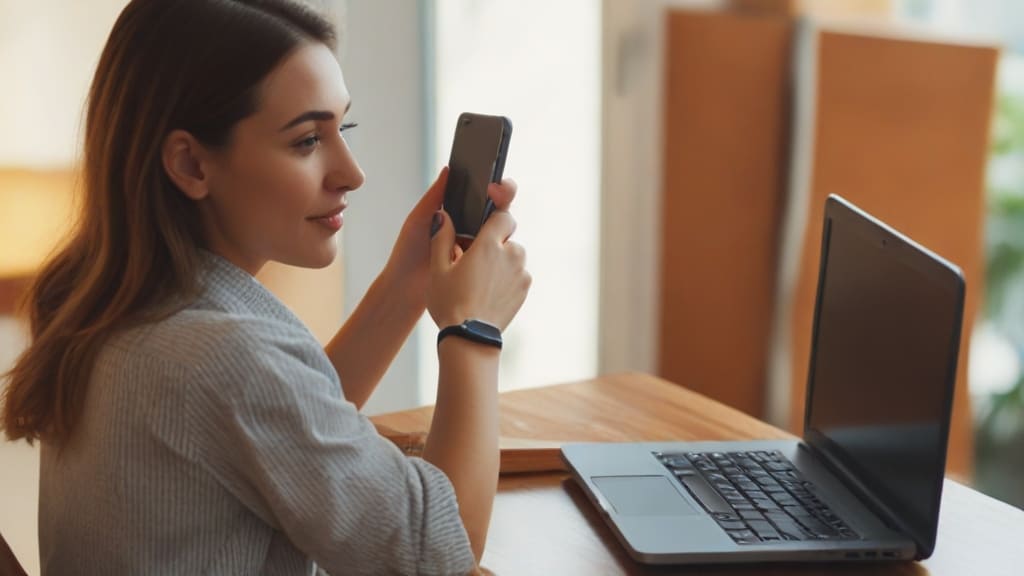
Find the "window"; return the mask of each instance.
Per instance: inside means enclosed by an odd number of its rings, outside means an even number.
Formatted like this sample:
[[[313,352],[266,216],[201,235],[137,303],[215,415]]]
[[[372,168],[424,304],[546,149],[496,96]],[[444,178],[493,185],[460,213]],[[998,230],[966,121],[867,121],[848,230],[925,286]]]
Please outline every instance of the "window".
[[[520,190],[512,210],[519,224],[514,239],[526,247],[533,286],[522,310],[506,332],[500,380],[502,391],[594,376],[597,369],[600,188],[600,137],[601,3],[588,0],[547,1],[449,0],[432,4],[433,63],[432,150],[428,152],[432,166],[446,165],[458,114],[467,111],[509,116],[514,127],[505,175],[515,179]],[[431,402],[435,395],[437,367],[432,321],[426,319],[429,328],[420,331],[422,397]]]

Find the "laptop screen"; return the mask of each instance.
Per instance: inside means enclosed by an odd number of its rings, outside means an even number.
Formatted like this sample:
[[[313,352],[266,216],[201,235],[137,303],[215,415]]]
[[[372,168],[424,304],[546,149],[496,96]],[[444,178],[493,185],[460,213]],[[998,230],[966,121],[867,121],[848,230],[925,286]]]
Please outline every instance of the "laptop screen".
[[[807,441],[855,478],[861,489],[896,518],[898,526],[909,533],[927,556],[934,546],[958,350],[964,286],[958,270],[862,212],[838,199],[830,198],[827,205],[804,430]]]

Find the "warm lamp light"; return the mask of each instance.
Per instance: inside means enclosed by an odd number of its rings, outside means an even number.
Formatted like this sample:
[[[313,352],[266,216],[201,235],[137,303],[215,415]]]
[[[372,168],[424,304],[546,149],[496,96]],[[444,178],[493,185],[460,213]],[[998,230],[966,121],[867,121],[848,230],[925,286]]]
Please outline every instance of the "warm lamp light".
[[[44,170],[16,168],[0,168],[0,314],[7,314],[13,311],[18,295],[45,259],[67,234],[73,220],[73,195],[76,172],[69,169]]]

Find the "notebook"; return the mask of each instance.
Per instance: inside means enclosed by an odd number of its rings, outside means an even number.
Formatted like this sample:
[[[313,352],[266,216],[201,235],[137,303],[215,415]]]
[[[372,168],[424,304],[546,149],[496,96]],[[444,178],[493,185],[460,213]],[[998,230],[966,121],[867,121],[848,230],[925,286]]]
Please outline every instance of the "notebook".
[[[932,553],[935,544],[959,346],[965,287],[960,269],[834,194],[826,202],[802,440],[721,442],[593,443],[563,445],[562,455],[571,472],[631,556],[640,562],[658,564],[702,564],[778,561],[868,561],[924,559]]]

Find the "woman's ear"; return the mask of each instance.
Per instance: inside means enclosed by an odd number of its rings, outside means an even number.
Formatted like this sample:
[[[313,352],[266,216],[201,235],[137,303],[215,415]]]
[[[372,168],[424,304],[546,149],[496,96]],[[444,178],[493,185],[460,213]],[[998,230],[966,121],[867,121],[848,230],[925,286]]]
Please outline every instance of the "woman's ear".
[[[207,151],[188,131],[178,129],[172,131],[164,140],[162,151],[162,161],[164,169],[174,184],[188,197],[194,200],[199,200],[209,195],[209,180],[208,175],[204,173],[203,166]]]

